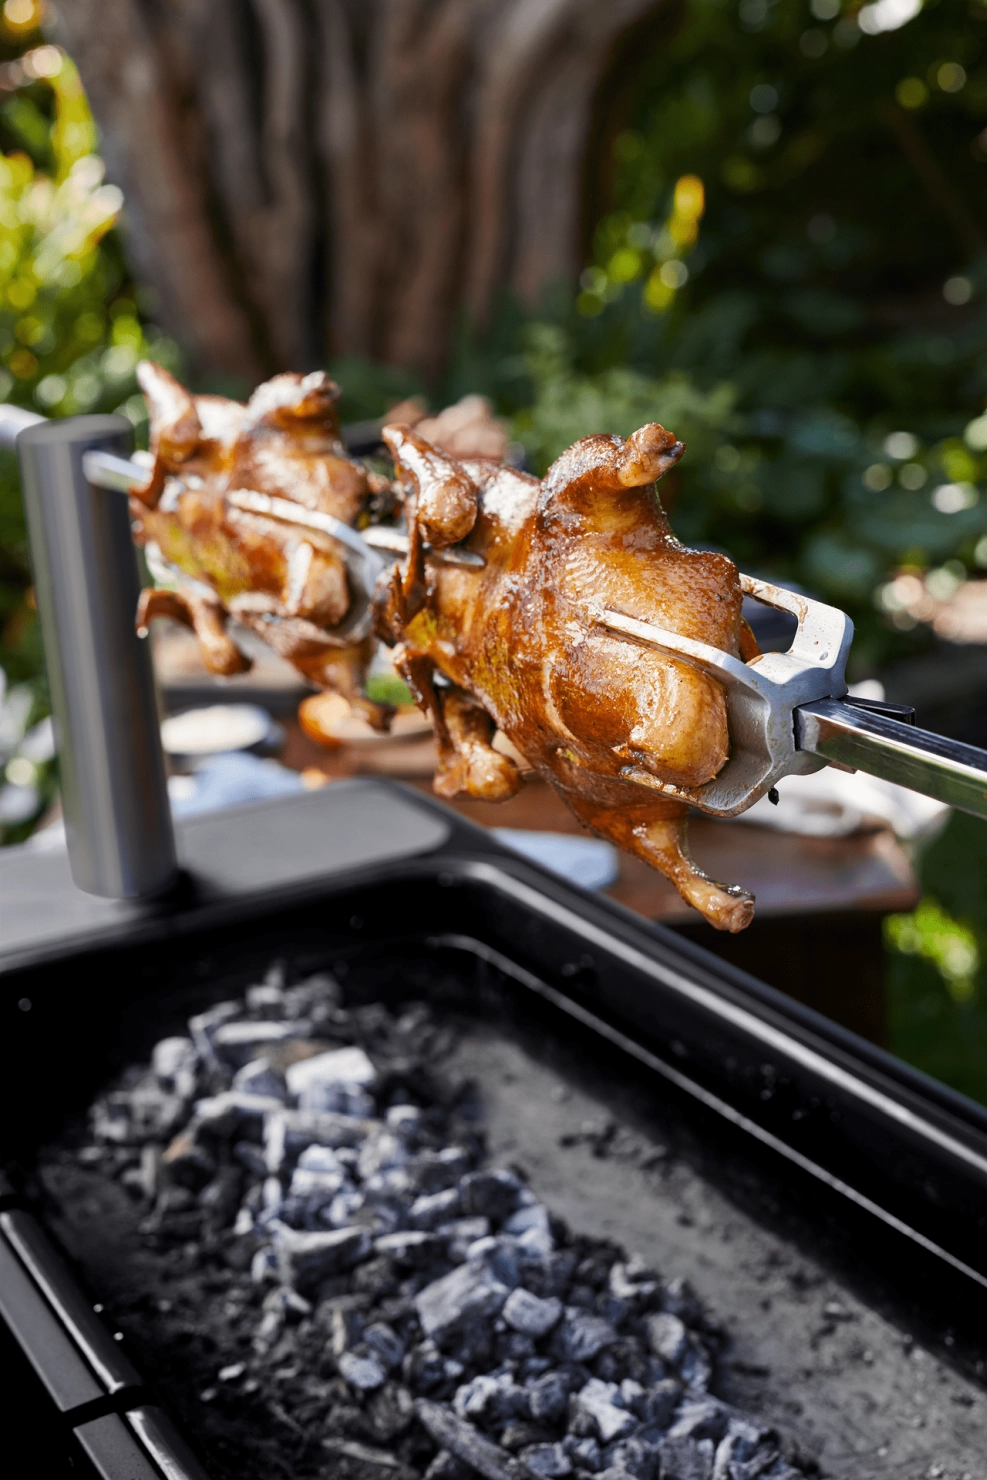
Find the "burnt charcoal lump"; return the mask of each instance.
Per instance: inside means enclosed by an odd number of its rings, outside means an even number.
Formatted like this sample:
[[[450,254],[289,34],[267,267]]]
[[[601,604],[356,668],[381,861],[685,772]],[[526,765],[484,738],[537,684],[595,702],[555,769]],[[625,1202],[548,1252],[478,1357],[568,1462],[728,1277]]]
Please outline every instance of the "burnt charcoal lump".
[[[605,1319],[569,1307],[553,1344],[562,1360],[573,1362],[586,1362],[597,1356],[606,1348],[617,1341],[617,1332]]]
[[[562,1315],[561,1301],[554,1297],[542,1299],[519,1286],[508,1297],[503,1308],[503,1318],[514,1330],[535,1338],[543,1337],[556,1326]]]
[[[186,1410],[210,1425],[217,1477],[257,1480],[590,1480],[797,1480],[772,1432],[711,1396],[715,1331],[690,1288],[603,1240],[572,1234],[532,1193],[517,1170],[484,1165],[475,1122],[456,1117],[457,1094],[440,1079],[443,1033],[422,1003],[392,1014],[379,1004],[349,1008],[336,981],[324,974],[293,986],[277,966],[240,1001],[222,1002],[155,1046],[149,1066],[131,1069],[92,1106],[89,1144],[79,1154],[87,1170],[119,1179],[138,1208],[143,1252],[188,1298],[171,1382],[189,1370]]]
[[[568,1410],[569,1398],[569,1385],[562,1374],[557,1371],[550,1371],[534,1378],[528,1386],[528,1396],[529,1410],[533,1419],[549,1424],[555,1424],[562,1420]]]
[[[697,1441],[690,1438],[665,1438],[659,1446],[659,1480],[713,1480],[714,1468],[714,1447],[712,1441],[707,1439]]]
[[[280,1275],[284,1282],[300,1290],[316,1288],[326,1276],[340,1273],[362,1261],[370,1251],[373,1242],[366,1228],[355,1227],[323,1232],[299,1232],[279,1224],[274,1235],[274,1247]]]
[[[465,1324],[482,1321],[500,1311],[509,1294],[508,1287],[495,1277],[484,1262],[476,1266],[464,1263],[420,1292],[416,1299],[416,1307],[422,1328],[426,1335],[441,1343]]]
[[[331,1463],[331,1472],[335,1480],[416,1480],[415,1471],[404,1465],[388,1451],[345,1439],[326,1439],[323,1444]]]
[[[338,1358],[339,1374],[348,1382],[350,1386],[360,1392],[371,1392],[383,1386],[386,1375],[384,1367],[374,1355],[360,1356],[355,1353],[346,1351]]]
[[[597,1378],[591,1378],[576,1396],[577,1412],[587,1419],[604,1444],[628,1434],[637,1427],[635,1416],[626,1406],[624,1397],[617,1384],[604,1382]]]
[[[561,1443],[545,1443],[532,1445],[522,1450],[519,1456],[523,1470],[535,1480],[561,1480],[572,1473],[573,1465],[572,1460]]]
[[[475,1473],[470,1467],[445,1450],[440,1450],[425,1473],[425,1480],[473,1480]]]
[[[420,1398],[416,1405],[417,1416],[436,1442],[486,1480],[515,1480],[516,1470],[514,1462],[501,1448],[484,1437],[468,1422],[460,1418],[443,1405]]]
[[[508,1171],[487,1171],[483,1170],[465,1174],[460,1184],[460,1194],[464,1210],[469,1214],[484,1216],[497,1221],[503,1221],[515,1210],[522,1192],[522,1185],[516,1175]]]

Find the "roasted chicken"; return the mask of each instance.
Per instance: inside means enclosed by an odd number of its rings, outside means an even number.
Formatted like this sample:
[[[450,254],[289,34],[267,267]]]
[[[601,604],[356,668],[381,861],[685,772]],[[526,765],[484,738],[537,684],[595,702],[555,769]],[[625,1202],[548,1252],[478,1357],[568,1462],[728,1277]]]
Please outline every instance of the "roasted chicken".
[[[687,803],[661,788],[698,786],[716,776],[728,758],[730,744],[724,690],[688,663],[607,632],[596,618],[608,607],[750,660],[759,650],[741,615],[742,594],[735,565],[724,555],[685,549],[672,534],[654,483],[682,456],[684,446],[660,426],[651,423],[626,440],[605,434],[583,438],[563,454],[540,481],[491,459],[455,460],[404,425],[383,431],[405,489],[410,551],[376,601],[377,631],[394,648],[396,665],[433,722],[440,759],[434,787],[441,796],[509,797],[521,783],[517,765],[492,744],[497,730],[560,792],[581,823],[660,869],[686,899],[720,930],[741,931],[753,917],[753,898],[742,889],[713,882],[691,861],[686,844]],[[480,558],[471,566],[442,555],[454,545]]]
[[[340,695],[355,714],[378,729],[386,728],[391,710],[368,699],[362,690],[374,644],[368,629],[354,634],[354,593],[348,578],[345,548],[333,535],[263,509],[263,496],[300,505],[300,511],[330,515],[352,526],[395,512],[394,485],[349,456],[341,440],[335,406],[341,392],[325,373],[280,375],[256,388],[247,405],[216,395],[192,395],[160,365],[143,361],[137,375],[149,408],[153,466],[147,485],[130,499],[136,540],[170,567],[171,585],[147,589],[141,595],[137,624],[144,629],[157,617],[171,617],[194,629],[206,668],[223,677],[246,671],[252,665],[227,628],[230,615],[259,635],[310,682],[333,698],[335,707],[316,694],[303,702],[298,715],[312,738],[335,744],[329,725],[338,721]],[[469,396],[435,416],[427,418],[425,402],[405,402],[402,410],[424,425],[435,443],[456,453],[502,457],[508,448],[504,429],[482,397]]]
[[[251,666],[226,627],[230,615],[256,632],[315,686],[344,700],[375,727],[386,728],[390,713],[362,691],[374,639],[353,626],[356,594],[348,578],[345,546],[330,534],[298,520],[328,514],[352,527],[405,503],[410,551],[375,602],[376,631],[395,648],[395,664],[432,720],[440,758],[434,787],[442,796],[508,797],[521,784],[517,762],[493,744],[497,729],[533,768],[555,784],[581,823],[655,865],[716,927],[736,932],[751,920],[754,900],[744,890],[712,882],[690,859],[686,844],[687,803],[665,789],[697,787],[717,775],[730,753],[725,698],[716,682],[687,663],[606,631],[598,617],[608,607],[750,659],[758,650],[742,616],[737,568],[723,555],[684,549],[671,532],[653,486],[685,449],[655,423],[629,437],[593,436],[575,443],[540,481],[505,465],[506,437],[485,403],[473,396],[427,421],[416,409],[417,430],[398,423],[383,432],[395,460],[398,488],[347,454],[334,410],[340,391],[324,373],[280,375],[258,387],[246,405],[217,396],[193,396],[161,367],[145,362],[138,375],[150,409],[153,468],[131,500],[135,537],[170,569],[175,586],[142,592],[138,623],[167,615],[193,627],[210,671],[229,676]],[[317,694],[302,704],[301,723],[314,738],[328,738],[328,703]]]
[[[340,439],[335,407],[340,391],[325,373],[280,375],[258,387],[246,405],[216,395],[193,396],[159,365],[144,361],[137,374],[149,407],[153,468],[147,486],[130,497],[136,540],[161,556],[175,571],[177,589],[150,588],[142,593],[137,622],[144,628],[159,615],[177,619],[195,630],[206,667],[221,676],[243,672],[251,665],[226,628],[229,615],[256,632],[313,684],[341,695],[376,727],[386,726],[388,711],[365,697],[362,687],[373,648],[373,636],[346,634],[352,602],[344,546],[330,534],[231,503],[231,495],[263,494],[354,525],[376,498],[387,498],[391,486],[348,455]]]

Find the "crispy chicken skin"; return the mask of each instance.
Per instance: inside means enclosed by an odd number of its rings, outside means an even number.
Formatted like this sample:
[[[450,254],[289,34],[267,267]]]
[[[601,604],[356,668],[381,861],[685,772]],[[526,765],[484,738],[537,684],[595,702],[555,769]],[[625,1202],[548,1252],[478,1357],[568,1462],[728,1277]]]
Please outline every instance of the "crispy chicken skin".
[[[161,366],[143,361],[137,375],[149,407],[154,468],[147,485],[130,498],[136,540],[153,544],[184,576],[177,591],[144,590],[137,617],[141,628],[160,615],[179,619],[195,630],[206,667],[222,676],[244,671],[251,666],[226,629],[228,614],[254,630],[311,683],[344,696],[354,709],[378,728],[387,726],[389,710],[368,700],[362,691],[373,640],[355,642],[333,635],[352,605],[343,548],[331,535],[231,506],[226,494],[244,489],[288,500],[354,524],[381,481],[348,456],[339,435],[335,406],[340,391],[324,372],[280,375],[258,387],[246,405],[218,396],[193,396]]]
[[[445,797],[461,792],[492,800],[512,796],[521,782],[516,765],[492,746],[495,729],[500,729],[535,769],[554,784],[582,823],[658,868],[716,928],[738,932],[752,920],[754,899],[740,888],[714,883],[690,859],[685,840],[688,806],[652,786],[697,786],[716,776],[730,753],[723,689],[688,664],[608,633],[593,617],[608,606],[748,659],[757,649],[741,616],[742,595],[735,565],[724,555],[687,550],[674,538],[653,486],[685,449],[658,424],[650,424],[626,440],[605,434],[584,438],[561,455],[541,482],[493,460],[453,460],[405,426],[390,426],[383,431],[406,491],[410,552],[376,602],[377,631],[396,648],[395,663],[434,722],[440,760],[434,788]],[[454,544],[484,556],[483,568],[443,562],[441,549]]]

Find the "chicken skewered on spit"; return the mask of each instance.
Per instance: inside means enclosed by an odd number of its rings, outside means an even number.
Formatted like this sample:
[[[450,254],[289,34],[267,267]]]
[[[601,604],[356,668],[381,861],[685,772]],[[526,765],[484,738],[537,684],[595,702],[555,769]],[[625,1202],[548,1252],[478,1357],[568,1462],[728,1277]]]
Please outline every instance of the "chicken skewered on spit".
[[[718,775],[731,751],[723,687],[684,659],[645,650],[607,631],[593,615],[608,606],[703,641],[745,662],[760,652],[741,614],[742,592],[736,566],[724,555],[687,550],[675,539],[655,493],[654,484],[682,455],[684,446],[657,424],[644,427],[627,441],[606,435],[582,439],[559,458],[542,481],[487,460],[455,462],[408,428],[390,427],[383,432],[405,484],[409,530],[409,555],[377,602],[379,633],[395,647],[395,665],[432,717],[440,756],[434,788],[445,797],[461,792],[493,800],[513,795],[519,784],[518,767],[491,745],[496,728],[556,787],[581,823],[657,867],[712,924],[729,931],[743,930],[753,916],[753,899],[745,890],[710,880],[690,858],[685,841],[689,803],[640,785],[638,775],[681,787],[698,787]],[[425,541],[435,549],[460,543],[485,560],[480,569],[424,561]]]
[[[157,617],[171,617],[194,629],[206,668],[222,677],[248,670],[251,663],[228,630],[229,616],[254,631],[316,687],[341,699],[376,730],[388,728],[391,710],[366,697],[364,686],[373,649],[368,598],[382,563],[355,534],[354,527],[395,511],[394,485],[349,455],[341,440],[335,406],[341,391],[324,372],[280,375],[256,388],[247,405],[215,395],[192,396],[174,377],[153,362],[142,362],[137,375],[149,407],[152,472],[142,487],[130,487],[134,538],[148,549],[149,562],[169,583],[143,592],[137,620],[142,629]],[[428,419],[422,403],[406,402],[401,411],[414,415],[440,445],[502,456],[507,441],[483,399],[474,395]],[[313,739],[332,744],[325,717],[339,712],[316,695],[302,703],[298,717]]]
[[[192,396],[165,369],[144,361],[137,374],[149,406],[153,470],[145,486],[130,491],[135,540],[170,567],[177,588],[144,590],[137,620],[143,628],[159,615],[177,619],[195,630],[206,667],[221,676],[243,672],[252,665],[227,630],[228,615],[255,631],[311,683],[339,694],[376,728],[386,728],[388,711],[364,696],[363,686],[373,647],[367,620],[360,622],[348,576],[346,545],[318,526],[320,514],[352,527],[377,502],[390,498],[390,484],[349,456],[341,440],[334,406],[340,392],[326,374],[280,375],[258,387],[246,405],[218,396]]]
[[[170,517],[171,574],[182,561],[184,614],[221,661],[229,657],[226,611],[254,612],[257,629],[305,673],[311,653],[293,648],[298,634],[287,577],[294,551],[315,532],[330,536],[321,553],[345,561],[349,604],[337,626],[315,635],[335,651],[366,641],[373,575],[388,568],[382,552],[405,557],[374,601],[376,625],[432,719],[441,755],[436,789],[493,798],[513,794],[520,780],[515,764],[491,745],[496,726],[558,790],[583,823],[657,866],[718,929],[741,930],[752,918],[753,900],[743,890],[709,881],[688,856],[684,834],[689,806],[723,817],[745,810],[782,776],[834,764],[864,769],[980,815],[987,815],[987,752],[921,731],[846,695],[843,671],[853,629],[845,613],[741,575],[725,555],[685,550],[672,535],[652,485],[684,451],[671,435],[653,424],[629,437],[587,437],[564,453],[541,483],[491,456],[454,457],[406,425],[384,429],[407,504],[407,531],[381,524],[357,530],[326,507],[366,520],[366,492],[381,504],[396,491],[346,455],[331,411],[337,389],[318,375],[277,377],[243,406],[188,396],[170,377],[151,388],[158,451],[154,473],[106,453],[86,453],[82,462],[92,484],[131,492],[144,539]],[[788,653],[760,654],[739,610],[744,592],[797,614],[799,630]],[[488,424],[466,435],[479,411],[463,402],[422,428],[457,450],[504,454]],[[341,472],[342,491],[365,490],[354,511],[328,498],[320,456]],[[258,578],[244,558],[243,530],[261,551]],[[153,615],[162,592],[144,596],[139,621]],[[339,687],[369,705],[351,677]],[[362,679],[369,643],[351,670]],[[336,669],[330,660],[321,679],[329,687]],[[295,497],[299,467],[308,480]],[[236,486],[240,469],[254,486]]]

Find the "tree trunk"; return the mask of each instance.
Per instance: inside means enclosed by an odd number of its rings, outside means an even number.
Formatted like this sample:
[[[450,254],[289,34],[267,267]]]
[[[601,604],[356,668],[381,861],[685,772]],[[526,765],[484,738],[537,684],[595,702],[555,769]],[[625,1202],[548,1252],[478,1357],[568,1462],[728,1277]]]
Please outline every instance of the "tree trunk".
[[[333,354],[356,353],[434,376],[447,358],[457,316],[481,319],[505,287],[531,302],[547,283],[579,272],[583,169],[596,95],[621,34],[670,0],[154,0],[74,0],[60,8],[62,39],[78,64],[100,127],[110,176],[125,190],[128,239],[135,272],[159,294],[158,320],[185,346],[198,366],[255,377],[277,368],[304,369]]]

